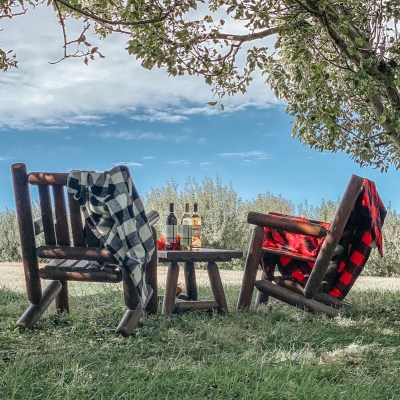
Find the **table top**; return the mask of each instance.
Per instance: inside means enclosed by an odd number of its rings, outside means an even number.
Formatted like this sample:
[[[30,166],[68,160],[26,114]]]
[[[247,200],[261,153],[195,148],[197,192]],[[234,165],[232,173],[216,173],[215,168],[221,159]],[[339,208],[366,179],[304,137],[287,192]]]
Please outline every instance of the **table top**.
[[[238,259],[243,257],[243,252],[238,250],[222,249],[203,248],[195,250],[157,250],[158,262],[169,262],[173,261],[178,262],[197,262],[220,261],[229,261],[234,258]]]

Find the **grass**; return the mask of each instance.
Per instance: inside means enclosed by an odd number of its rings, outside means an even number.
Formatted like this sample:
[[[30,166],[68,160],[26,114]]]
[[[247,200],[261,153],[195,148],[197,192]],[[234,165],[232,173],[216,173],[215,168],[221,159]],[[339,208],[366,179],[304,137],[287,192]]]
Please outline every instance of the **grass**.
[[[161,315],[144,319],[132,337],[124,339],[115,336],[114,330],[124,311],[120,285],[82,284],[71,288],[71,314],[57,319],[52,307],[32,331],[20,332],[15,326],[15,322],[27,306],[25,294],[5,287],[0,288],[0,399],[172,399],[176,400],[223,399],[297,400],[302,399],[400,399],[400,333],[400,290],[363,290],[354,288],[347,298],[355,305],[335,319],[310,314],[273,300],[269,304],[247,312],[237,312],[235,308],[239,287],[238,283],[225,286],[231,314],[223,317],[208,313],[187,313],[168,317]],[[209,287],[205,285],[199,288],[200,298],[212,298]]]

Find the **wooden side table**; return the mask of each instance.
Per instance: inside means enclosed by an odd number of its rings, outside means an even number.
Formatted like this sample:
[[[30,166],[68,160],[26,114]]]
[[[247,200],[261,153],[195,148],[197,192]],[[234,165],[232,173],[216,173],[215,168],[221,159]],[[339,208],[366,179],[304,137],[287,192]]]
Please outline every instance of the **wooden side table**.
[[[169,263],[167,275],[165,292],[163,301],[162,312],[165,314],[170,314],[175,311],[183,311],[207,309],[215,309],[221,314],[226,314],[228,310],[226,299],[218,267],[216,263],[218,261],[226,262],[236,258],[243,258],[243,252],[234,250],[216,249],[203,248],[195,251],[165,250],[158,250],[158,262],[165,263]],[[195,266],[195,262],[207,262],[207,269],[214,300],[198,300]],[[184,263],[185,285],[188,299],[187,301],[176,298],[176,294],[179,272],[179,262]]]

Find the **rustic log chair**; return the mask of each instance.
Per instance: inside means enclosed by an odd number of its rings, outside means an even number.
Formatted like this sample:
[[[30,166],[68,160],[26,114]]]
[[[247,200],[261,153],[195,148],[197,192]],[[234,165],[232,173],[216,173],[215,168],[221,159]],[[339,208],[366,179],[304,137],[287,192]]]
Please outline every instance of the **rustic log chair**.
[[[338,316],[338,308],[352,305],[344,300],[340,300],[328,294],[319,291],[330,262],[335,252],[358,196],[362,189],[363,178],[352,174],[329,230],[321,225],[314,223],[298,221],[289,218],[253,212],[249,212],[247,222],[256,225],[249,246],[241,288],[237,305],[238,309],[247,309],[251,305],[254,285],[259,291],[255,304],[267,303],[269,296],[292,305],[314,312],[321,312],[331,317]],[[315,263],[304,289],[299,283],[289,281],[273,276],[273,271],[267,276],[263,270],[261,280],[256,280],[257,271],[261,258],[264,254],[286,255],[298,260],[311,261]],[[279,229],[289,232],[316,237],[326,237],[316,258],[311,258],[293,254],[281,249],[267,247],[262,247],[264,236],[264,227]]]
[[[91,246],[94,238],[96,247],[89,247],[86,235],[89,230],[83,226],[79,202],[67,193],[69,213],[67,211],[65,195],[68,173],[28,172],[24,163],[12,164],[12,173],[23,261],[28,298],[31,304],[18,321],[17,325],[22,328],[32,328],[55,298],[57,312],[61,314],[69,311],[68,288],[68,281],[123,283],[124,300],[128,309],[117,327],[116,332],[124,336],[130,335],[138,324],[143,311],[137,290],[130,275],[117,265],[111,253],[100,245],[93,234]],[[146,306],[146,311],[153,314],[157,312],[157,253],[156,249],[146,268],[146,283],[152,289],[153,293]],[[34,221],[32,215],[30,186],[38,186],[41,217]],[[150,211],[147,216],[153,232],[153,237],[156,244],[156,231],[152,225],[160,218],[156,211]],[[45,246],[38,246],[35,236],[44,233]],[[39,258],[51,259],[44,267],[39,266]],[[42,292],[41,279],[50,281]],[[72,232],[72,245],[70,238],[69,226]],[[51,191],[53,195],[53,205],[52,207]]]

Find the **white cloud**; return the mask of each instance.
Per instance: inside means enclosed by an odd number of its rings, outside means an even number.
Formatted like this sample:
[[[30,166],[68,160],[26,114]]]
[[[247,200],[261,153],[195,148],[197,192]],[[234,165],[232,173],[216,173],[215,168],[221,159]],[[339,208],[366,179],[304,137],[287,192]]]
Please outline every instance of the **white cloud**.
[[[150,110],[146,110],[147,114],[137,115],[130,117],[130,119],[141,121],[148,121],[152,122],[156,121],[160,121],[168,123],[178,123],[188,119],[187,117],[180,115],[171,113],[169,110],[164,111]]]
[[[175,160],[173,161],[167,161],[166,163],[170,165],[187,165],[192,164],[187,160]]]
[[[251,161],[251,159],[264,160],[272,158],[270,157],[272,156],[267,153],[259,151],[249,151],[247,152],[239,152],[223,153],[219,153],[218,156],[225,158],[237,159],[241,159],[245,161]]]
[[[120,35],[113,35],[103,40],[89,38],[93,45],[99,47],[101,52],[107,57],[103,60],[97,59],[86,66],[81,59],[68,59],[52,66],[48,61],[57,61],[62,55],[62,33],[52,8],[41,5],[34,10],[8,21],[2,20],[1,42],[4,49],[15,49],[19,62],[19,68],[1,74],[0,81],[1,98],[0,105],[0,128],[23,129],[36,129],[50,128],[64,129],[72,124],[105,124],[102,114],[119,113],[127,113],[131,118],[176,123],[195,114],[210,115],[220,113],[227,116],[248,106],[265,107],[272,103],[278,103],[270,88],[265,85],[261,76],[257,77],[246,94],[224,99],[225,112],[221,112],[219,108],[207,106],[207,102],[212,100],[211,88],[201,78],[193,76],[168,77],[164,69],[145,70],[141,67],[139,62],[125,51],[127,38]],[[73,32],[80,32],[80,22],[69,23],[68,30],[73,38]]]
[[[186,142],[190,140],[190,135],[167,135],[162,133],[154,132],[128,131],[119,131],[115,132],[111,131],[106,132],[98,133],[92,135],[98,138],[107,139],[136,140],[164,141],[172,141],[176,143],[181,143]]]
[[[143,167],[143,164],[142,163],[134,162],[119,162],[114,164],[115,165],[122,165],[136,167]]]
[[[166,140],[167,136],[161,133],[150,132],[124,131],[120,131],[118,132],[107,132],[96,134],[96,136],[105,139],[112,139],[135,140],[153,140],[157,141],[162,140]]]
[[[154,156],[145,156],[141,158],[144,160],[151,160],[157,158]]]
[[[190,140],[190,136],[188,135],[182,135],[174,137],[174,142],[179,143],[181,143],[186,142]]]

